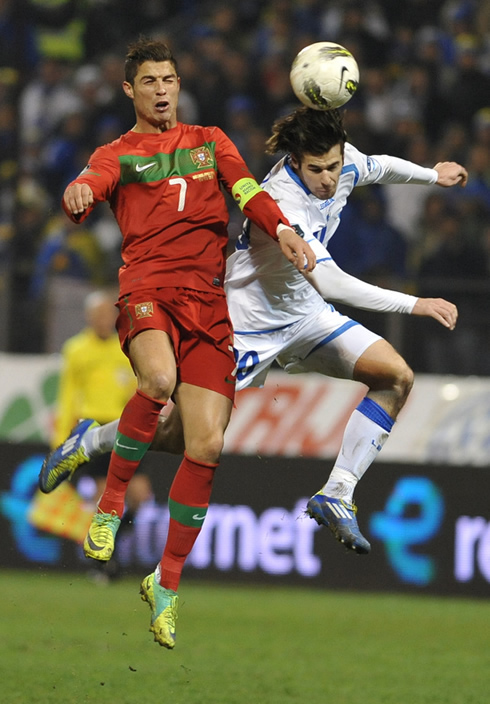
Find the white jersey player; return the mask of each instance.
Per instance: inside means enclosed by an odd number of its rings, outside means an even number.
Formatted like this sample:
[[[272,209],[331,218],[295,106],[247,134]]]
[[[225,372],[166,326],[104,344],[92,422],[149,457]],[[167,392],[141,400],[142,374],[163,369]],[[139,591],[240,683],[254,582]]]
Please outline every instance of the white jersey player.
[[[374,311],[393,311],[433,317],[449,329],[453,329],[457,319],[456,306],[442,299],[423,299],[369,285],[343,272],[333,261],[325,247],[338,226],[342,209],[354,187],[375,183],[465,185],[468,173],[456,163],[440,163],[430,170],[391,156],[365,156],[346,141],[340,113],[336,110],[318,111],[301,107],[291,114],[277,121],[267,145],[269,153],[286,153],[264,180],[263,186],[276,200],[289,221],[315,250],[317,266],[312,272],[301,274],[281,256],[277,244],[247,221],[236,250],[228,259],[225,285],[234,332],[237,361],[237,389],[262,385],[274,359],[289,373],[314,372],[363,382],[369,390],[347,423],[341,449],[325,486],[308,501],[307,513],[319,523],[328,526],[338,540],[349,549],[361,554],[369,553],[370,545],[359,530],[353,496],[355,486],[381,449],[411,389],[414,375],[407,364],[387,341],[335,310],[331,300]],[[159,425],[151,449],[180,453],[184,448],[180,418],[176,406],[167,420]],[[87,432],[81,441],[86,457],[111,449],[117,428],[116,422]]]
[[[438,164],[431,170],[389,155],[366,156],[347,143],[340,113],[336,111],[317,111],[301,108],[276,122],[267,146],[269,153],[287,153],[273,168],[262,185],[274,198],[290,222],[313,248],[317,258],[317,266],[310,274],[301,275],[287,261],[283,264],[260,230],[247,221],[235,251],[228,260],[225,286],[235,334],[238,389],[263,384],[272,362],[277,361],[288,373],[315,372],[362,382],[370,389],[347,423],[341,449],[327,483],[307,504],[307,513],[318,522],[328,526],[340,542],[361,555],[370,551],[370,545],[358,529],[353,493],[356,484],[382,448],[411,389],[414,373],[389,343],[336,310],[331,300],[375,311],[392,311],[432,316],[451,330],[456,325],[457,311],[454,305],[441,299],[422,299],[370,285],[346,274],[333,262],[326,245],[339,225],[341,213],[354,187],[376,183],[465,185],[467,176],[465,168],[453,163]]]
[[[315,370],[333,376],[351,376],[352,365],[369,345],[381,338],[335,310],[330,301],[340,302],[364,309],[389,312],[411,313],[418,299],[410,295],[373,286],[345,273],[336,265],[327,249],[327,244],[339,225],[341,213],[353,188],[374,183],[436,183],[438,172],[388,155],[366,156],[350,144],[346,144],[342,163],[337,152],[333,155],[335,171],[340,166],[335,194],[329,198],[317,197],[300,178],[291,163],[291,156],[286,156],[275,165],[262,184],[263,188],[271,194],[295,228],[313,248],[317,258],[317,268],[311,276],[303,276],[286,261],[284,266],[278,259],[275,245],[270,246],[265,234],[250,222],[246,222],[235,251],[228,259],[225,285],[238,353],[238,388],[263,385],[269,367],[275,359],[290,372]],[[288,339],[294,340],[300,328],[301,341],[309,341],[310,349],[299,349],[284,342]],[[335,354],[309,355],[315,345],[325,347],[329,344],[336,348]],[[313,157],[314,172],[323,158]],[[330,343],[324,340],[334,334]],[[332,342],[341,335],[343,339]]]

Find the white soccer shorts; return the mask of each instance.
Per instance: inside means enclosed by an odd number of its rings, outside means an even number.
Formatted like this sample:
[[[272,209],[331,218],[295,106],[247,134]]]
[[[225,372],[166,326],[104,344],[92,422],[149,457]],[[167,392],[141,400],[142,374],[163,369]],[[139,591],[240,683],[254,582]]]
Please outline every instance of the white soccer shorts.
[[[309,372],[317,372],[328,376],[352,380],[354,366],[359,358],[373,343],[382,338],[348,317],[339,313],[333,306],[327,304],[321,313],[308,317],[278,330],[255,333],[235,333],[234,342],[237,365],[237,390],[253,386],[258,387],[264,385],[268,372],[274,360],[290,374]]]

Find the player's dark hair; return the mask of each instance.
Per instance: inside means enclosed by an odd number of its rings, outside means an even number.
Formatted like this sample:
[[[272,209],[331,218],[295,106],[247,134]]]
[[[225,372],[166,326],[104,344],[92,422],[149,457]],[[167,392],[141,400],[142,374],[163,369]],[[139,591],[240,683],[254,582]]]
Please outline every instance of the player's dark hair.
[[[338,109],[324,110],[316,110],[301,106],[290,114],[275,121],[272,127],[272,134],[266,142],[266,153],[271,155],[280,152],[291,154],[300,162],[305,153],[319,156],[327,152],[336,145],[340,144],[343,155],[344,147],[347,136],[343,126],[342,113]]]
[[[140,65],[146,61],[162,62],[166,61],[170,62],[177,72],[177,63],[170,48],[163,42],[144,37],[140,37],[139,39],[128,46],[125,62],[125,80],[132,85]]]

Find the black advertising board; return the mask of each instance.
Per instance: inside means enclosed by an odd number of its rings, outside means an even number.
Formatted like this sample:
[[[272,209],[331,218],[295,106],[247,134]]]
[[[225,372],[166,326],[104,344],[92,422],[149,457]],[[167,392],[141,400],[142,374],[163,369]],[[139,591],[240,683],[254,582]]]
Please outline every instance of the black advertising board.
[[[322,487],[330,470],[330,463],[309,459],[225,455],[218,470],[206,522],[184,570],[184,578],[312,586],[319,588],[420,593],[484,597],[490,594],[490,472],[489,468],[430,466],[377,463],[370,468],[356,490],[359,526],[373,547],[368,557],[347,553],[327,530],[304,515],[307,498]],[[33,526],[29,518],[40,465],[46,448],[42,445],[0,444],[2,470],[0,474],[0,564],[4,567],[87,570],[90,565],[76,542],[55,536]],[[164,454],[148,453],[142,468],[152,477],[156,500],[143,506],[136,516],[132,531],[121,535],[117,543],[117,557],[125,571],[144,574],[158,562],[163,549],[168,521],[167,493],[180,459]]]

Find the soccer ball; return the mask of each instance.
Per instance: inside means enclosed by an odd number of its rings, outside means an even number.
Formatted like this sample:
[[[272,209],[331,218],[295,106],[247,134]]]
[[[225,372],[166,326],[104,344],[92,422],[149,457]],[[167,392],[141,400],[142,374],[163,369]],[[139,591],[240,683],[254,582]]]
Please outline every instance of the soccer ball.
[[[353,56],[347,49],[340,45],[332,42],[317,42],[306,47],[298,53],[293,62],[290,74],[290,79],[293,90],[298,99],[308,107],[319,110],[326,110],[340,107],[352,98],[357,89],[359,81],[359,71],[357,63]]]

